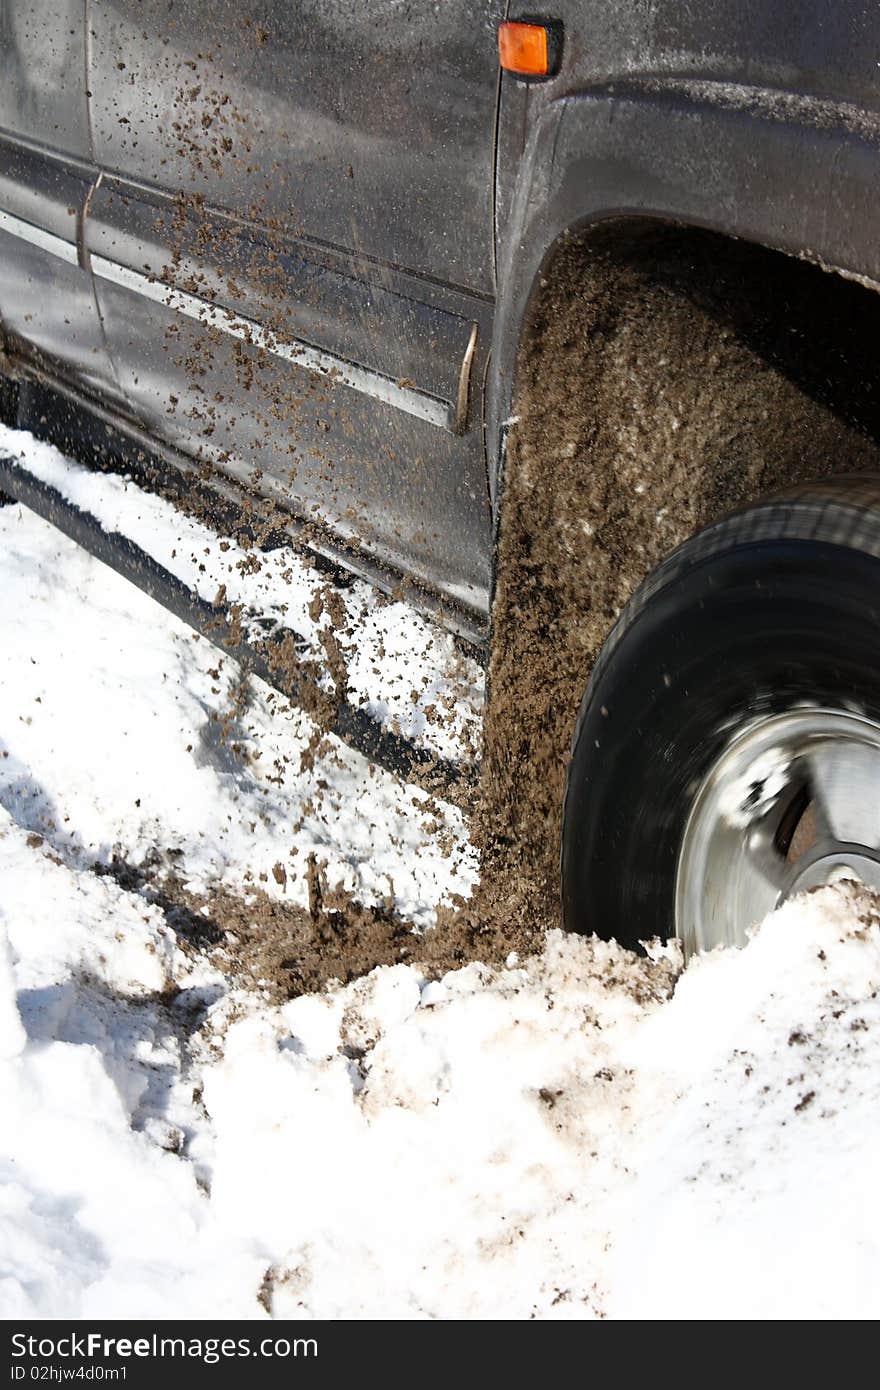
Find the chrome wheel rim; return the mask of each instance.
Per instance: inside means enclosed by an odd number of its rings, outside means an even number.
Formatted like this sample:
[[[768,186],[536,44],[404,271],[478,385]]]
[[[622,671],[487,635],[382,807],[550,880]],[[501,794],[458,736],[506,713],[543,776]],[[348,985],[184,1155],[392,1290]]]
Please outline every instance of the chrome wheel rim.
[[[764,916],[799,891],[848,878],[880,889],[880,724],[859,715],[827,709],[802,708],[756,721],[733,739],[698,788],[683,837],[676,879],[675,928],[687,956],[722,945],[741,946]]]

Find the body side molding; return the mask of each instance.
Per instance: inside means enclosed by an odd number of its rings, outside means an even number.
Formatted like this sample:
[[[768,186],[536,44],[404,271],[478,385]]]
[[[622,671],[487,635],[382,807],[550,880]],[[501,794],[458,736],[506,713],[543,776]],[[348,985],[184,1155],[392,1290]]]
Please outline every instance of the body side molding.
[[[0,208],[0,229],[71,265],[89,269],[95,275],[170,308],[210,328],[216,329],[304,370],[319,373],[335,385],[344,386],[452,433],[462,433],[465,426],[468,371],[476,337],[473,331],[461,366],[463,388],[454,404],[421,390],[399,383],[377,371],[353,363],[294,338],[280,338],[254,320],[222,308],[208,300],[165,284],[161,280],[141,273],[96,253],[83,255],[82,247]]]

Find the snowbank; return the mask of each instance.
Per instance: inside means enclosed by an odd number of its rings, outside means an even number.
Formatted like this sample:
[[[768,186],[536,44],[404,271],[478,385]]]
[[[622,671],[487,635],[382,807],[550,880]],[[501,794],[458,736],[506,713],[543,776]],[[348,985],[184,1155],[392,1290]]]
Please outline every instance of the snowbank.
[[[697,960],[668,999],[674,961],[640,962],[611,945],[554,934],[539,958],[497,973],[475,964],[428,984],[410,966],[383,968],[353,985],[270,1009],[251,996],[231,995],[175,957],[160,920],[134,920],[135,906],[115,885],[52,864],[9,822],[0,837],[0,882],[17,884],[15,898],[4,897],[6,963],[0,973],[0,1084],[4,1117],[0,1314],[8,1316],[575,1317],[873,1316],[877,1308],[880,1230],[875,1192],[880,1133],[880,913],[847,885],[823,890],[770,917],[747,950]],[[86,973],[83,944],[97,923],[103,978]],[[157,957],[180,983],[156,993]]]
[[[875,900],[844,884],[799,899],[769,919],[746,949],[697,959],[680,978],[674,951],[641,961],[612,945],[551,934],[540,956],[493,971],[475,963],[431,983],[410,966],[386,967],[353,984],[272,1007],[257,995],[233,991],[201,951],[181,948],[165,912],[118,869],[171,851],[189,879],[302,897],[294,865],[313,848],[364,897],[392,892],[401,910],[429,922],[437,898],[473,878],[473,856],[455,812],[442,812],[334,745],[307,771],[284,759],[310,735],[302,716],[279,711],[255,682],[236,705],[233,670],[142,596],[16,506],[0,508],[0,643],[0,1106],[0,1316],[81,1317],[874,1317],[880,1279],[880,1212],[875,1193],[880,1141],[880,919]],[[215,728],[233,709],[237,738],[258,757],[236,763]],[[270,872],[280,858],[294,868],[282,884]]]

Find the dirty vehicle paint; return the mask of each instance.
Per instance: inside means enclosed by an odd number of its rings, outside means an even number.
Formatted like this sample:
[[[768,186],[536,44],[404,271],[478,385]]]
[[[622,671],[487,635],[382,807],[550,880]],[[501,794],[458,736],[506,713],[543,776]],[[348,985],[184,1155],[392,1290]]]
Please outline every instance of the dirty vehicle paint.
[[[877,18],[851,5],[809,16],[797,5],[719,7],[562,0],[551,17],[565,30],[564,57],[557,76],[534,87],[499,73],[496,42],[505,0],[445,4],[267,3],[253,17],[231,0],[175,6],[130,0],[11,0],[3,7],[0,109],[0,317],[16,360],[78,389],[187,455],[217,468],[323,531],[353,566],[379,566],[446,600],[448,621],[486,629],[492,582],[492,519],[486,491],[487,464],[495,504],[525,309],[550,251],[567,230],[615,211],[647,212],[733,231],[872,279],[880,273],[867,200],[877,168],[864,159],[875,138]],[[799,186],[834,155],[836,197],[820,214]]]
[[[20,75],[0,113],[4,129],[0,207],[18,221],[3,223],[4,285],[0,286],[0,310],[6,330],[65,377],[124,411],[158,438],[215,467],[327,531],[341,544],[443,596],[473,624],[486,623],[491,541],[480,398],[491,331],[493,135],[499,83],[494,31],[504,6],[455,3],[401,21],[398,4],[264,5],[253,19],[230,0],[213,6],[94,2],[86,15],[56,4],[7,7],[6,69]],[[67,86],[54,96],[57,120],[47,132],[31,113],[43,108],[41,43],[47,31]],[[28,238],[29,227],[50,231],[55,244],[36,248]],[[45,291],[53,301],[45,313],[29,305]],[[76,298],[75,320],[63,306]]]

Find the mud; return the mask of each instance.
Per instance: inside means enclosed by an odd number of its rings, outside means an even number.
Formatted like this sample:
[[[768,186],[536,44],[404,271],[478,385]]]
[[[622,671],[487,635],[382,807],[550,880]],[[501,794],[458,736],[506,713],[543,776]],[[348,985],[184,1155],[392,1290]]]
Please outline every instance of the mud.
[[[408,964],[417,966],[426,979],[434,979],[477,958],[488,966],[502,966],[516,943],[506,932],[479,931],[468,912],[448,912],[439,927],[422,933],[396,912],[392,901],[370,906],[361,905],[345,889],[328,885],[321,865],[312,857],[308,867],[309,905],[304,907],[277,900],[258,889],[245,895],[220,890],[200,898],[186,891],[179,882],[166,883],[161,891],[162,904],[175,904],[167,918],[172,925],[197,923],[202,934],[197,941],[178,931],[182,944],[204,953],[207,945],[208,959],[239,987],[257,990],[274,1003],[320,989],[332,981],[347,983],[382,965]],[[530,934],[519,942],[524,957],[535,944]]]
[[[395,911],[392,900],[368,907],[354,900],[344,888],[328,886],[322,865],[312,857],[308,867],[309,904],[305,907],[277,900],[258,888],[246,894],[215,889],[201,896],[188,890],[174,872],[155,874],[161,855],[150,869],[95,865],[97,873],[110,873],[125,887],[140,892],[163,911],[183,950],[216,966],[236,988],[255,991],[276,1005],[336,983],[347,984],[382,965],[406,964],[415,967],[425,980],[434,980],[475,960],[493,970],[511,966],[511,951],[520,965],[546,945],[543,932],[494,929],[467,911],[453,912],[437,928],[421,931]],[[641,1004],[670,996],[681,967],[681,958],[656,938],[645,958],[623,951],[609,961],[596,943],[609,989],[619,985]]]
[[[532,932],[559,924],[558,864],[564,779],[576,713],[597,653],[628,597],[652,568],[695,530],[736,506],[800,479],[880,469],[880,417],[867,364],[878,325],[878,298],[801,263],[702,234],[648,227],[627,237],[616,230],[566,248],[532,311],[527,351],[522,362],[504,484],[482,785],[483,811],[477,822],[484,866],[476,916]]]

